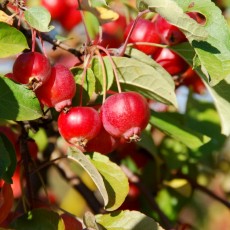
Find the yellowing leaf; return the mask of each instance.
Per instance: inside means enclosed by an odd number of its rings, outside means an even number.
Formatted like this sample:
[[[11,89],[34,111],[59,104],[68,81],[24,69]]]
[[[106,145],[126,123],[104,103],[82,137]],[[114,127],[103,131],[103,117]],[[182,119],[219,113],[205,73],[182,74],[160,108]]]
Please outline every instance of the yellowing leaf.
[[[6,24],[12,25],[14,20],[13,19],[12,17],[11,17],[1,10],[0,11],[0,21],[3,22],[8,23]]]
[[[119,15],[115,12],[111,10],[101,7],[92,7],[92,6],[89,0],[83,0],[81,3],[81,9],[79,6],[78,10],[83,10],[91,12],[94,16],[96,16],[98,20],[100,25],[117,20],[119,17]]]
[[[100,15],[100,19],[103,20],[115,21],[116,20],[119,18],[119,15],[115,12],[111,10],[101,7],[96,7],[96,9]]]

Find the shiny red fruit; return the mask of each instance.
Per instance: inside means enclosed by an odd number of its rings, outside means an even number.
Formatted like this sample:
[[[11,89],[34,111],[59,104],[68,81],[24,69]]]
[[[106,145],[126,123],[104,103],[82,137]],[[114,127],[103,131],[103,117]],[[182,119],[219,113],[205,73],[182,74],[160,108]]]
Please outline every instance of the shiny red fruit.
[[[68,113],[61,112],[58,119],[58,128],[60,133],[65,140],[71,144],[84,147],[88,141],[94,138],[99,132],[101,127],[101,123],[100,116],[98,112],[92,108],[88,107],[72,107]]]
[[[103,24],[102,27],[104,33],[110,34],[114,36],[115,35],[120,38],[121,37],[123,41],[124,33],[125,30],[127,25],[126,18],[124,15],[119,14],[119,18],[117,20]]]
[[[120,139],[112,136],[105,130],[103,126],[101,126],[101,129],[97,136],[89,141],[88,142],[85,147],[85,150],[88,152],[98,152],[102,154],[106,154],[111,152],[118,146]]]
[[[42,6],[44,7],[50,12],[52,19],[57,19],[64,11],[67,6],[65,1],[63,0],[42,0]]]
[[[74,26],[75,26],[81,22],[82,22],[82,18],[79,10],[75,10],[78,8],[78,1],[68,0],[66,2],[67,6],[62,14],[60,15],[59,20],[61,24],[66,30],[70,30],[74,28]]]
[[[72,105],[72,98],[74,97],[76,90],[76,84],[73,76],[70,70],[64,66],[62,65],[56,65],[52,68],[51,72],[50,77],[46,84],[37,89],[36,94],[36,95],[41,103],[49,107],[55,107],[56,110],[60,112],[64,107]]]
[[[189,66],[186,61],[177,54],[174,52],[166,48],[161,48],[152,56],[154,60],[164,68],[165,68],[165,70],[169,72],[170,75],[176,75],[182,73],[187,70]]]
[[[156,21],[156,30],[161,38],[161,39],[164,44],[172,46],[187,41],[187,39],[183,33],[183,32],[179,30],[176,26],[170,24],[169,22],[159,15]],[[187,13],[192,19],[196,20],[196,17],[194,13]]]
[[[156,29],[155,24],[150,21],[140,18],[142,19],[139,19],[131,35],[128,43],[145,42],[151,43],[155,43],[159,44],[162,42],[161,41],[160,37],[156,31]],[[143,52],[148,55],[150,55],[154,53],[160,47],[145,45],[135,45],[133,47]],[[125,36],[124,34],[125,39],[126,39],[132,26],[134,22],[133,20],[126,28],[125,31]]]
[[[48,59],[43,55],[39,53],[35,52],[31,52],[29,53],[24,53],[19,56],[16,60],[13,66],[13,73],[16,79],[19,83],[25,84],[29,84],[33,87],[31,88],[36,88],[42,85],[46,82],[47,82],[50,76],[51,70],[51,66]]]
[[[183,82],[186,86],[190,88],[190,87],[193,88],[194,92],[198,93],[199,94],[204,94],[206,90],[206,88],[204,84],[198,74],[193,70],[192,71],[192,67],[188,67],[190,68],[181,76],[183,78]]]
[[[117,94],[113,95],[107,98],[101,109],[101,117],[102,123],[106,131],[113,136],[118,137],[123,137],[128,140],[139,140],[140,132],[145,129],[149,121],[150,117],[150,110],[148,104],[146,100],[143,96],[136,92],[124,92]]]
[[[117,48],[121,46],[123,42],[123,38],[120,38],[116,36],[111,34],[103,33],[102,36],[102,40],[103,38],[102,42],[98,43],[99,36],[97,35],[95,39],[94,45],[98,44],[99,45],[105,48]]]

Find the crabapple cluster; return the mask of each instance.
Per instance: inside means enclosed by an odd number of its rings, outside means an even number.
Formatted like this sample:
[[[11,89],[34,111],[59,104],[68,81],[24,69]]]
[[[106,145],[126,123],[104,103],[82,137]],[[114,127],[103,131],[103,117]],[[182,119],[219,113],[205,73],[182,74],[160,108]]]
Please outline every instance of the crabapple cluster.
[[[76,86],[74,78],[71,72],[68,68],[63,65],[56,65],[52,67],[51,66],[48,59],[43,55],[36,52],[22,53],[16,60],[13,66],[13,73],[9,73],[4,76],[7,77],[19,83],[29,85],[29,87],[35,91],[36,95],[39,100],[41,104],[49,107],[53,107],[60,112],[64,108],[70,106],[72,103],[72,98],[74,97],[76,90]]]
[[[105,154],[114,150],[117,146],[121,137],[123,137],[128,141],[138,141],[140,134],[146,127],[149,121],[150,115],[150,110],[146,99],[137,92],[122,92],[124,93],[115,94],[107,98],[107,99],[102,106],[100,114],[94,109],[90,107],[72,107],[68,112],[62,111],[58,119],[58,127],[60,133],[66,141],[78,147],[82,150],[89,151],[96,151]]]
[[[159,15],[158,15],[155,22],[150,21],[142,18],[138,20],[133,30],[129,39],[129,43],[144,43],[142,42],[151,43],[162,44],[170,46],[173,46],[187,41],[187,39],[183,33],[175,26],[170,24],[169,22]],[[189,87],[193,87],[196,93],[200,93],[204,92],[205,88],[203,83],[195,71],[189,70],[189,66],[187,62],[176,53],[167,48],[160,48],[156,46],[142,45],[137,45],[132,46],[135,48],[143,52],[148,55],[151,55],[153,59],[165,69],[170,75],[175,76],[173,75],[181,76],[182,84],[183,84]],[[124,35],[125,40],[127,38],[134,23],[133,21],[126,27]],[[195,13],[191,12],[186,14],[193,19],[199,22],[197,18]],[[188,71],[188,73],[185,72]]]

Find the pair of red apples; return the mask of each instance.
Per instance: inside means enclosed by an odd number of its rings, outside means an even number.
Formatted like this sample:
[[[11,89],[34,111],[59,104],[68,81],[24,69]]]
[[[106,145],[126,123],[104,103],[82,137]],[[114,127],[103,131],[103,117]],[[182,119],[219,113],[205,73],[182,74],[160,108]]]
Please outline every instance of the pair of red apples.
[[[124,137],[128,140],[139,140],[140,133],[147,126],[150,116],[150,112],[148,104],[145,98],[138,93],[134,92],[129,92],[117,94],[109,97],[102,106],[100,115],[95,109],[88,107],[76,107],[68,108],[67,111],[63,109],[71,106],[76,90],[76,85],[72,73],[64,65],[58,65],[51,67],[47,58],[41,54],[33,52],[29,53],[21,54],[16,60],[13,67],[13,74],[8,74],[12,79],[20,83],[29,85],[35,92],[37,97],[41,103],[49,107],[54,107],[59,112],[63,110],[60,115],[58,121],[58,126],[60,134],[71,144],[78,146],[87,151],[97,151],[103,153],[111,152],[117,145],[120,137]]]

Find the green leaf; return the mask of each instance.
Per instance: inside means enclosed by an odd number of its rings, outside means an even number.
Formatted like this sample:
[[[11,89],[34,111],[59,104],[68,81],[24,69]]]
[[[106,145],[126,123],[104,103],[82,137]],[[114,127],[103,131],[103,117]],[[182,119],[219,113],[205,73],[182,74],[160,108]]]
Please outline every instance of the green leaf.
[[[185,144],[184,144],[179,141],[172,138],[167,137],[165,138],[164,138],[160,146],[160,151],[166,163],[169,170],[170,171],[174,169],[180,169],[183,164],[187,161],[189,157],[189,153],[188,149]]]
[[[9,158],[9,153],[6,148],[6,146],[5,146],[3,141],[2,138],[4,135],[4,134],[0,132],[0,178],[1,180],[4,174],[7,170],[11,163],[10,156]]]
[[[173,105],[176,107],[178,106],[176,96],[173,88],[171,84],[164,78],[152,67],[146,64],[141,62],[134,59],[122,57],[112,57],[115,64],[117,71],[122,90],[123,91],[135,91],[143,95],[144,97],[158,101],[165,104]],[[116,81],[114,83],[111,89],[117,91]],[[108,57],[103,58],[108,60]]]
[[[99,32],[99,21],[98,23],[97,19],[92,13],[85,11],[84,14],[84,16],[88,32],[91,38],[95,38],[96,36]],[[93,20],[93,24],[92,22]]]
[[[108,157],[99,153],[95,152],[91,153],[86,153],[86,155],[90,157],[90,159],[94,166],[95,166],[102,176],[105,184],[105,186],[109,196],[109,201],[105,208],[106,208],[107,211],[111,211],[115,210],[121,206],[129,192],[129,185],[128,180],[126,176],[118,165],[110,161]]]
[[[186,111],[185,118],[185,124],[190,128],[198,132],[208,135],[212,138],[210,142],[202,146],[195,151],[190,150],[190,156],[199,160],[199,162],[207,162],[207,157],[210,156],[212,157],[215,152],[221,149],[227,137],[221,134],[221,130],[220,119],[218,114],[213,104],[206,102],[194,99],[190,93],[188,98]]]
[[[174,119],[170,114],[164,113],[158,113],[151,110],[151,116],[150,121],[149,123],[157,128],[169,136],[170,136],[180,141],[190,148],[194,149],[199,147],[208,142],[212,139],[211,138],[202,134],[192,130],[181,124],[181,121],[179,120]]]
[[[33,91],[29,89],[25,86],[15,82],[12,80],[8,78],[4,77],[0,77],[0,118],[11,120],[23,121],[24,120],[33,120],[38,118],[42,116],[42,111],[40,105],[40,104]]]
[[[225,135],[229,135],[230,133],[230,119],[229,121],[230,113],[230,93],[229,95],[230,89],[230,76],[227,77],[223,80],[217,85],[213,87],[210,87],[207,81],[207,79],[199,67],[199,68],[195,69],[195,70],[203,80],[203,83],[204,81],[206,87],[212,96],[215,105],[220,117],[221,124],[222,130],[221,128],[221,133]],[[170,48],[181,56],[191,65],[192,65],[193,58],[195,55],[194,49],[188,44],[190,43],[184,43],[179,45],[171,47]]]
[[[97,221],[103,228],[103,229],[110,230],[138,230],[163,230],[163,228],[151,218],[139,212],[126,210],[127,211],[119,211],[108,214],[102,215],[97,215],[95,216]]]
[[[191,43],[195,50],[200,60],[202,72],[206,75],[207,79],[211,79],[212,80],[208,83],[213,86],[223,79],[228,76],[230,77],[230,42],[230,31],[226,21],[220,9],[210,0],[182,0],[173,0],[186,12],[199,12],[205,16],[206,20],[204,27],[209,34],[209,36],[206,42],[199,42],[195,41]],[[193,7],[189,8],[187,7],[193,2]]]
[[[86,227],[89,228],[97,230],[100,230],[101,229],[96,222],[95,216],[90,212],[88,211],[84,214],[83,219],[83,221]]]
[[[9,139],[2,133],[0,131],[0,140],[1,138],[0,145],[0,161],[3,165],[0,166],[1,169],[5,170],[3,174],[0,171],[0,178],[1,178],[6,182],[10,184],[14,183],[13,182],[11,178],[13,177],[17,164],[17,159],[15,150],[13,145]],[[9,161],[9,165],[8,163]]]
[[[95,91],[95,77],[91,69],[88,68],[86,72],[86,74],[84,80],[83,88],[82,103],[83,106],[87,105],[88,101],[89,102]],[[80,102],[81,84],[82,78],[82,74],[84,70],[83,68],[77,67],[73,67],[75,68],[71,68],[70,70],[74,76],[74,77],[76,84],[76,93],[72,101],[72,105],[75,106],[79,106]]]
[[[152,137],[152,135],[150,131],[144,130],[145,131],[141,132],[141,137],[140,135],[141,141],[138,142],[137,145],[143,148],[149,152],[153,157],[158,159],[159,161],[157,154],[157,150],[156,146]]]
[[[65,229],[64,224],[62,220],[58,214],[52,211],[49,211],[45,209],[35,209],[19,217],[11,223],[8,227],[8,228],[20,230],[43,229],[41,230],[63,230]]]
[[[103,76],[102,67],[100,62],[98,58],[93,58],[93,59],[91,62],[91,68],[94,74],[96,79],[95,92],[101,94],[103,94],[103,87],[104,85],[103,80]],[[113,84],[114,76],[112,67],[110,62],[109,59],[103,58],[104,63],[105,67],[106,75],[106,86],[107,90],[110,89],[111,85]]]
[[[90,0],[82,0],[81,2],[81,6],[77,8],[82,10],[87,11],[93,14],[97,19],[100,25],[102,25],[108,22],[111,22],[116,20],[117,18],[118,20],[119,15],[115,12],[109,9],[107,9],[103,7],[93,7],[91,4]],[[100,0],[103,1],[105,2],[105,0]]]
[[[29,49],[26,38],[25,37],[20,31],[13,27],[12,27],[6,23],[2,22],[0,22],[0,58],[2,58],[10,56],[18,53],[24,50],[25,49]]]
[[[48,32],[55,28],[54,26],[49,26],[49,24],[51,20],[51,16],[49,12],[49,11],[46,10],[46,8],[39,6],[34,6],[24,12],[25,18],[28,24],[35,29],[41,32]]]
[[[159,14],[173,25],[178,27],[185,35],[191,43],[193,40],[200,41],[206,41],[208,38],[209,34],[204,27],[200,25],[194,20],[184,13],[180,6],[175,1],[169,0],[137,0],[136,3],[137,8],[141,11],[148,9],[155,12]],[[187,5],[187,9],[188,7],[190,3],[188,3]],[[184,2],[188,2],[189,1],[185,0]]]
[[[101,175],[96,168],[91,162],[88,157],[85,156],[78,148],[74,147],[69,147],[67,152],[68,156],[68,158],[73,160],[75,161],[83,167],[90,176],[98,188],[104,200],[104,204],[105,206],[109,203],[109,199],[108,195],[103,179]]]
[[[161,65],[156,62],[150,57],[144,53],[136,49],[131,47],[127,47],[125,53],[127,55],[137,60],[138,61],[142,62],[153,67],[161,76],[162,77],[167,81],[168,81],[169,85],[171,86],[174,91],[175,89],[175,85],[174,81],[172,77]]]

